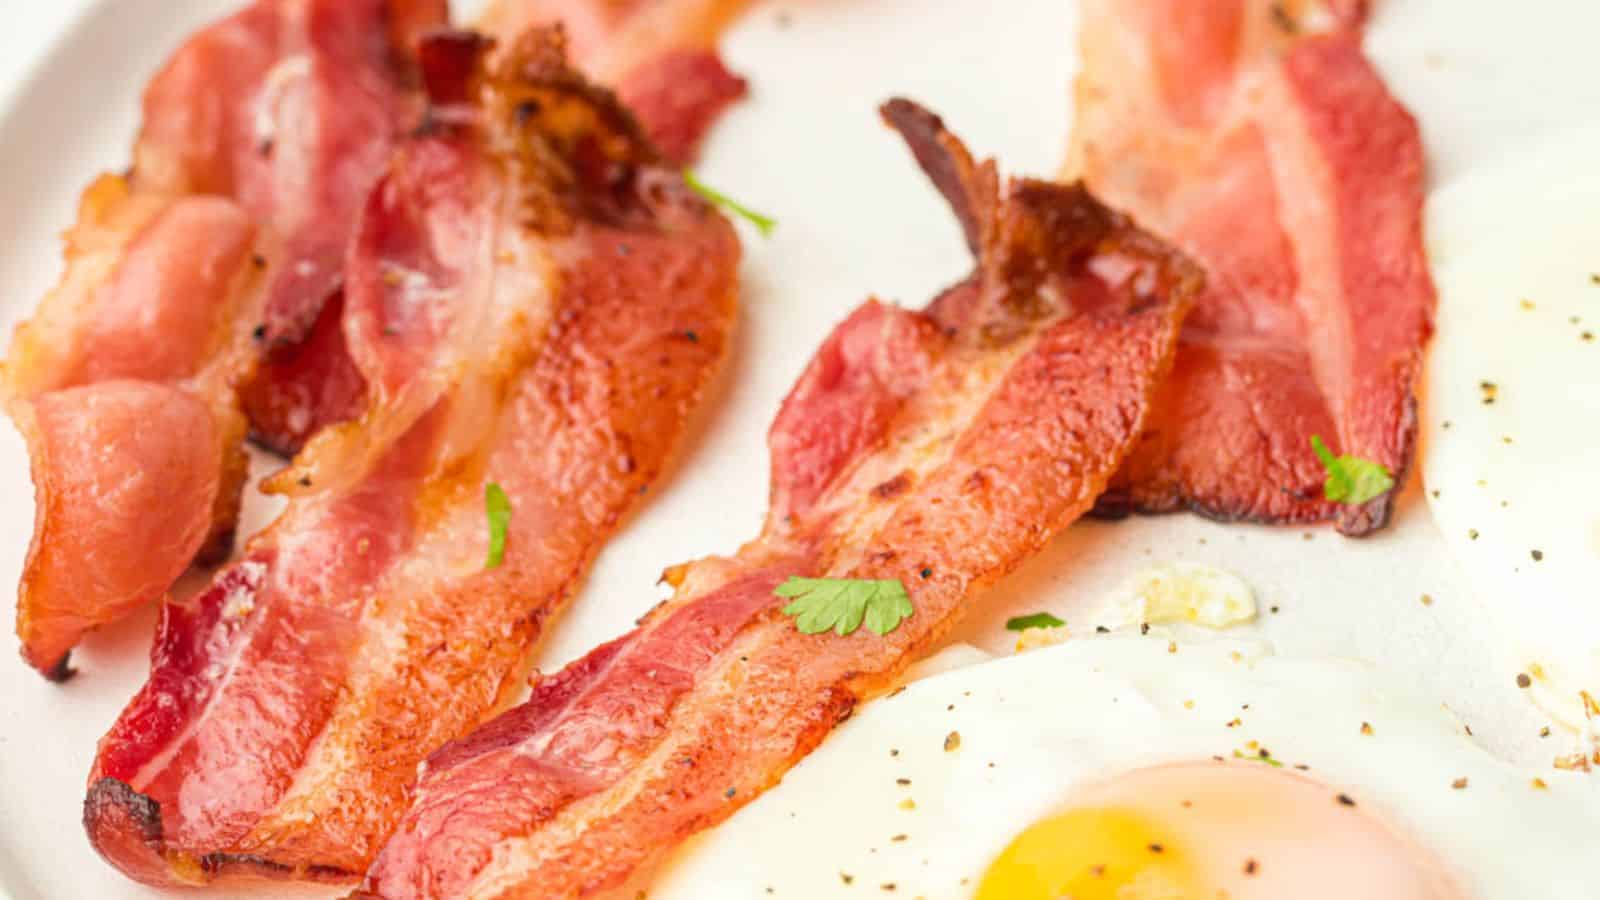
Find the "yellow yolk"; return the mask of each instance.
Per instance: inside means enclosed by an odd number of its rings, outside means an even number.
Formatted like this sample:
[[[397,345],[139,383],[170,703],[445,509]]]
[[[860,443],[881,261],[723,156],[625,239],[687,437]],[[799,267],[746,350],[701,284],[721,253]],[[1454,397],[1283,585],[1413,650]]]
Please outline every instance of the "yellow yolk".
[[[1196,898],[1331,900],[1380,896],[1388,900],[1452,900],[1461,896],[1434,861],[1351,798],[1306,777],[1259,762],[1195,762],[1140,769],[1080,791],[1068,808],[1024,829],[989,867],[976,894],[978,900],[1185,900]]]
[[[1176,900],[1195,895],[1195,877],[1182,849],[1173,846],[1159,824],[1125,809],[1075,809],[1039,822],[1021,833],[990,868],[977,894],[979,900],[1000,900],[1004,898],[1073,898],[1079,900]]]

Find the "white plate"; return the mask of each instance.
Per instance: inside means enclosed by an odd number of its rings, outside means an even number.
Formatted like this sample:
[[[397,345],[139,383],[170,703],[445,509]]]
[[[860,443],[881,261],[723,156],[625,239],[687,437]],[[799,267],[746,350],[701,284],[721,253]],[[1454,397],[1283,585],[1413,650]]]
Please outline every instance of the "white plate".
[[[552,668],[622,630],[657,598],[653,584],[664,565],[736,547],[759,528],[767,496],[766,428],[789,385],[825,332],[870,293],[918,306],[969,268],[957,227],[895,138],[879,125],[873,108],[890,94],[905,93],[939,110],[979,153],[997,155],[1008,173],[1051,174],[1065,146],[1075,42],[1073,9],[1058,0],[1010,0],[1001,16],[987,0],[813,0],[757,7],[732,34],[726,47],[733,67],[751,77],[754,96],[720,124],[701,169],[707,180],[781,220],[771,241],[749,237],[744,322],[732,363],[677,471],[604,554],[574,609],[553,631],[539,661]],[[1286,653],[1359,657],[1440,698],[1495,752],[1545,764],[1558,748],[1535,737],[1544,720],[1503,676],[1500,657],[1413,484],[1393,528],[1373,539],[1352,543],[1327,532],[1222,526],[1188,517],[1078,526],[988,598],[957,638],[997,651],[1009,649],[1006,616],[1043,609],[1080,616],[1133,570],[1158,560],[1193,560],[1232,569],[1256,587],[1265,615],[1252,629]],[[13,100],[0,126],[0,327],[8,334],[55,278],[59,263],[57,235],[72,219],[77,194],[96,171],[125,167],[141,88],[166,55],[195,27],[236,7],[234,0],[83,0],[12,20],[6,42],[8,75],[37,60],[32,80],[0,87]],[[1424,120],[1436,179],[1452,179],[1583,109],[1597,109],[1581,61],[1593,59],[1593,29],[1562,26],[1558,0],[1522,5],[1508,17],[1499,3],[1395,1],[1369,42],[1395,88]],[[123,879],[93,854],[78,823],[85,779],[96,741],[143,678],[153,615],[145,614],[90,638],[74,658],[82,674],[64,687],[46,684],[8,652],[0,656],[0,892],[18,899],[157,897]],[[31,493],[22,443],[8,425],[0,428],[0,586],[14,585],[30,532]],[[300,893],[276,884],[270,896]]]

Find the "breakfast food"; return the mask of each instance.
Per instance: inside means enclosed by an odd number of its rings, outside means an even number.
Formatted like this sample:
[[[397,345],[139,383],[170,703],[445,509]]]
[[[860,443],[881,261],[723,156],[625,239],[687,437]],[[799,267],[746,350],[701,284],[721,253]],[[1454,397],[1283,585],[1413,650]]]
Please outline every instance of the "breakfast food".
[[[625,109],[565,65],[558,32],[535,30],[485,68],[486,40],[467,33],[437,33],[422,44],[431,126],[401,144],[361,215],[345,280],[346,332],[371,398],[359,420],[321,432],[270,486],[289,497],[287,510],[196,598],[164,607],[148,682],[100,743],[83,816],[95,848],[131,877],[157,885],[193,884],[232,874],[341,879],[359,875],[398,818],[420,760],[515,697],[531,648],[605,541],[659,473],[701,389],[725,353],[735,312],[739,247],[730,225],[662,164]]]
[[[1431,359],[1426,448],[1421,460],[1428,501],[1446,543],[1480,590],[1485,608],[1510,650],[1495,674],[1506,683],[1516,683],[1561,722],[1583,733],[1588,745],[1569,755],[1574,763],[1600,767],[1600,604],[1593,602],[1600,579],[1600,469],[1594,463],[1600,404],[1600,249],[1589,230],[1566,225],[1587,216],[1600,200],[1600,179],[1593,162],[1600,149],[1600,129],[1585,126],[1437,189],[1430,202],[1430,231],[1441,298],[1463,314],[1444,317]],[[1516,228],[1518,222],[1551,223],[1553,227]]]
[[[253,377],[264,346],[300,338],[342,277],[343,251],[357,207],[384,157],[400,114],[405,47],[418,28],[443,21],[443,3],[420,0],[264,0],[194,37],[157,76],[145,94],[143,126],[128,176],[103,176],[87,190],[68,241],[66,274],[30,324],[19,330],[3,372],[8,411],[29,440],[40,513],[18,601],[18,629],[29,664],[58,680],[70,674],[66,656],[82,634],[160,598],[195,559],[218,561],[230,552],[246,465],[239,387]]]
[[[639,119],[652,140],[668,159],[681,164],[692,160],[705,133],[728,106],[746,94],[746,82],[728,70],[715,49],[716,36],[748,6],[748,0],[527,0],[494,0],[478,25],[485,33],[510,40],[532,27],[560,23],[568,34],[573,62],[591,77],[614,87],[622,101]]]
[[[1510,766],[1483,750],[1448,712],[1373,668],[1347,661],[1276,656],[1253,640],[1190,640],[1125,633],[1077,638],[1067,644],[955,669],[914,683],[865,707],[773,788],[704,839],[668,858],[647,893],[652,900],[716,900],[762,896],[822,898],[880,895],[1019,900],[1058,898],[1387,898],[1538,897],[1571,900],[1592,896],[1592,838],[1600,829],[1600,784],[1577,773]]]
[[[352,418],[363,408],[363,387],[356,368],[337,357],[308,366],[302,346],[314,335],[317,346],[337,337],[337,312],[347,248],[361,207],[397,139],[419,123],[424,101],[417,91],[415,48],[419,36],[448,22],[445,0],[257,0],[238,13],[198,32],[179,49],[146,89],[143,132],[135,157],[136,180],[154,179],[179,192],[230,197],[263,229],[267,244],[262,257],[265,298],[252,323],[260,367],[246,373],[238,386],[255,440],[280,452],[293,453],[323,425]]]
[[[18,418],[47,436],[46,472],[80,452],[134,491],[117,520],[53,492],[38,546],[124,562],[142,578],[224,518],[195,475],[241,441],[235,395],[196,392],[197,379],[255,370],[242,395],[258,441],[301,452],[261,498],[246,490],[239,534],[288,509],[213,580],[196,572],[171,591],[146,685],[147,616],[89,638],[73,660],[92,675],[62,691],[17,665],[2,692],[0,891],[49,897],[207,895],[414,897],[1217,897],[1588,897],[1597,810],[1595,755],[1529,702],[1596,738],[1593,496],[1586,411],[1595,243],[1583,227],[1600,140],[1576,130],[1537,156],[1487,167],[1534,108],[1523,66],[1491,65],[1516,17],[1378,3],[1364,47],[1428,136],[1428,249],[1442,304],[1416,446],[1426,490],[1392,458],[1351,443],[1320,358],[1344,336],[1305,312],[1330,260],[1371,275],[1420,257],[1415,235],[1417,134],[1357,52],[1364,2],[1070,2],[785,4],[755,9],[724,45],[760,93],[727,124],[704,168],[710,182],[749,191],[784,223],[741,262],[727,227],[694,196],[741,210],[680,168],[705,120],[739,88],[710,41],[731,4],[696,0],[461,0],[453,10],[494,30],[397,44],[375,2],[260,2],[185,53],[191,86],[219,115],[177,135],[236,135],[234,107],[272,110],[273,184],[319,144],[304,109],[368,111],[351,147],[385,148],[349,207],[337,281],[307,330],[257,342],[282,243],[272,219],[230,186],[145,208],[105,194],[74,236],[74,271],[146,275],[144,289],[94,291],[93,342],[33,340],[91,367],[140,365],[138,383],[93,383],[110,402],[62,417],[48,388]],[[33,246],[86,167],[68,154],[119,154],[139,81],[186,26],[111,6],[84,21],[7,119],[6,151],[43,187],[13,203],[12,317],[57,260]],[[1081,153],[1096,156],[1090,184],[1003,182],[913,105],[889,109],[966,227],[951,229],[936,195],[850,97],[931,97],[1018,169],[1050,171],[1068,125],[1058,108],[1081,10],[1087,24]],[[1091,506],[1106,514],[1187,504],[1206,493],[1212,515],[1373,527],[1394,509],[1394,529],[1363,542],[1302,528],[1237,526],[1182,515],[1060,526]],[[1395,344],[1394,378],[1358,398],[1405,407],[1418,346]],[[25,546],[27,503],[0,510],[0,571]],[[725,351],[735,363],[698,428],[681,420]],[[19,445],[0,427],[0,496],[25,497]],[[704,434],[667,491],[652,478],[679,432]],[[41,120],[28,110],[84,76],[103,86]],[[523,43],[520,16],[569,24],[566,63],[548,34]],[[744,333],[730,338],[733,271],[751,276]],[[161,367],[225,336],[199,377]],[[920,304],[854,306],[863,284]],[[282,52],[259,84],[233,78],[248,61]],[[1204,385],[1182,361],[1210,348],[1219,368]],[[107,597],[69,560],[70,595]],[[761,436],[803,369],[772,433],[771,478]],[[616,88],[641,128],[586,82]],[[1365,329],[1392,309],[1350,305]],[[231,432],[215,443],[191,426],[207,420]],[[239,885],[258,875],[329,883]],[[208,15],[247,0],[194,0]]]
[[[407,814],[367,875],[360,896],[390,898],[576,895],[615,887],[645,863],[753,799],[821,741],[865,697],[882,689],[945,634],[983,589],[1026,559],[1090,507],[1140,431],[1199,276],[1187,261],[1075,187],[1024,179],[1001,185],[994,162],[977,163],[935,115],[900,99],[883,109],[954,210],[978,263],[975,273],[918,313],[869,301],[828,337],[788,398],[772,427],[772,500],[763,534],[731,557],[705,559],[668,571],[676,592],[637,629],[538,681],[530,700],[429,758]]]
[[[239,208],[219,198],[177,196],[137,188],[127,179],[107,175],[87,190],[68,240],[66,275],[32,320],[19,328],[2,373],[5,408],[28,442],[37,508],[32,539],[17,596],[17,630],[26,662],[53,680],[69,677],[68,654],[85,632],[159,599],[196,558],[223,559],[231,547],[246,464],[241,446],[247,428],[231,384],[250,368],[254,353],[248,324],[259,306],[255,227]]]
[[[688,163],[720,112],[745,93],[745,84],[722,65],[712,46],[717,30],[738,11],[739,4],[670,0],[621,4],[576,0],[508,0],[490,5],[477,29],[504,47],[512,47],[531,27],[561,24],[568,36],[568,53],[574,64],[597,82],[614,87],[668,162]],[[332,292],[313,321],[290,338],[275,341],[258,374],[242,392],[256,441],[284,453],[293,453],[324,426],[354,418],[364,406],[366,385],[347,345],[342,293]],[[358,126],[367,135],[399,134],[421,123],[421,96],[397,96],[412,103],[388,102],[387,116],[355,104],[353,111],[333,112],[342,127]],[[337,196],[359,204],[366,186],[375,179],[390,141],[387,137],[340,159],[338,170],[326,172],[341,182]],[[327,68],[306,90],[318,102],[347,101],[358,80],[337,69]],[[436,0],[387,0],[397,20],[415,19],[435,27],[444,24],[444,5]],[[335,209],[322,231],[348,236],[354,205]],[[320,1],[306,18],[327,18],[338,5]],[[340,268],[330,270],[335,289]],[[294,79],[310,73],[303,66]],[[396,89],[388,84],[380,97]]]
[[[1378,464],[1401,481],[1413,457],[1417,416],[1414,395],[1436,300],[1422,241],[1423,155],[1416,122],[1391,96],[1360,50],[1361,5],[1346,4],[1321,27],[1309,5],[1273,2],[1195,3],[1184,0],[1083,0],[1080,74],[1069,176],[1082,178],[1104,199],[1195,257],[1207,269],[1207,286],[1186,323],[1180,352],[1144,439],[1099,505],[1104,514],[1190,509],[1224,520],[1307,522],[1333,519],[1344,534],[1366,534],[1388,522],[1395,492],[1388,489],[1343,505],[1325,490],[1325,460],[1340,454]]]

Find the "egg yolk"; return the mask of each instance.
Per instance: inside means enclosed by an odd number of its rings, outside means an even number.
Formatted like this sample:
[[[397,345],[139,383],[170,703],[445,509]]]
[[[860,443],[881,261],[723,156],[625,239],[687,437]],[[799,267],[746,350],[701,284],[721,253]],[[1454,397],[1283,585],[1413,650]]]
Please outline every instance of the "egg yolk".
[[[1079,792],[1065,809],[1025,828],[987,869],[977,892],[977,900],[1250,900],[1254,898],[1329,900],[1368,897],[1390,900],[1455,900],[1463,896],[1428,853],[1393,830],[1351,797],[1306,777],[1258,762],[1204,762],[1167,765],[1137,770]]]

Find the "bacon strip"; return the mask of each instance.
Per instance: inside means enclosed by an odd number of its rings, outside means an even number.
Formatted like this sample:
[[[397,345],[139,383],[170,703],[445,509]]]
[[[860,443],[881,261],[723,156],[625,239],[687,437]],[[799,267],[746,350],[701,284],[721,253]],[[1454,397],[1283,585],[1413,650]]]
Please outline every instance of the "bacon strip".
[[[224,558],[230,550],[246,463],[237,389],[251,379],[265,343],[298,338],[342,277],[342,258],[357,207],[381,166],[409,100],[404,47],[419,28],[445,21],[443,0],[264,0],[199,34],[176,53],[145,93],[145,123],[128,177],[103,177],[87,190],[68,241],[66,274],[12,344],[0,392],[28,442],[38,500],[35,533],[19,592],[18,630],[27,662],[56,679],[70,675],[66,656],[82,634],[161,597],[192,561]]]
[[[953,204],[980,256],[978,273],[919,313],[868,302],[829,337],[785,404],[772,430],[773,502],[763,534],[730,558],[711,558],[671,571],[677,595],[630,633],[537,683],[531,700],[430,758],[407,818],[378,858],[358,896],[366,898],[573,897],[612,888],[677,841],[721,821],[783,775],[858,704],[941,638],[982,590],[1026,559],[1091,506],[1140,432],[1199,276],[1193,267],[1076,188],[1019,179],[1001,191],[993,162],[975,163],[932,113],[899,99],[884,109]],[[899,580],[909,589],[916,612],[890,634],[803,635],[784,614],[773,587],[793,574]]]
[[[574,61],[594,78],[614,86],[625,105],[637,115],[654,142],[668,159],[683,165],[691,161],[717,117],[748,92],[746,81],[729,71],[716,51],[716,38],[747,6],[747,0],[496,0],[479,23],[486,33],[499,36],[514,36],[535,25],[562,23],[570,36]]]
[[[36,492],[35,528],[19,587],[17,629],[25,661],[55,681],[70,677],[69,652],[83,634],[160,598],[196,558],[222,558],[229,552],[246,465],[241,445],[246,427],[231,386],[254,358],[248,323],[260,307],[255,228],[239,208],[220,198],[176,197],[137,191],[125,178],[106,176],[87,189],[67,242],[65,275],[32,320],[18,328],[0,379],[0,397],[27,442]]]
[[[576,36],[575,59],[603,82],[615,85],[625,105],[642,120],[649,135],[669,160],[683,165],[693,157],[701,139],[724,109],[746,93],[745,82],[727,70],[713,49],[716,34],[736,13],[743,2],[691,0],[615,3],[596,0],[502,0],[485,15],[485,31],[509,46],[531,27],[560,23]],[[346,349],[339,302],[335,296],[304,333],[296,330],[294,339],[275,342],[257,377],[244,388],[244,400],[256,441],[285,454],[294,453],[323,426],[356,418],[365,402],[365,386]],[[348,180],[343,191],[321,190],[333,200],[352,197],[351,185],[369,185],[377,167],[367,166],[379,153],[396,125],[382,126],[383,121],[406,123],[415,119],[390,79],[376,97],[380,104],[359,117],[370,126],[368,143],[355,145],[337,161],[306,174],[315,191],[320,174],[336,174]],[[348,233],[349,208],[330,202],[322,221],[324,234]],[[423,24],[443,22],[441,3],[436,13],[407,12],[410,33]],[[321,87],[318,100],[340,101],[334,90]],[[339,103],[316,106],[337,118]],[[332,271],[324,287],[338,287]]]
[[[1435,297],[1422,240],[1423,158],[1418,128],[1361,54],[1359,32],[1367,3],[1351,0],[1330,4],[1332,30],[1314,34],[1295,11],[1308,5],[1259,0],[1195,3],[1173,0],[1090,0],[1083,9],[1083,69],[1077,89],[1078,117],[1068,175],[1085,179],[1108,203],[1127,211],[1198,259],[1208,270],[1207,286],[1185,328],[1175,368],[1143,441],[1098,508],[1107,515],[1191,509],[1215,518],[1276,522],[1336,521],[1341,532],[1355,536],[1380,528],[1390,519],[1393,491],[1359,507],[1342,507],[1322,499],[1323,469],[1310,448],[1317,433],[1336,451],[1379,462],[1402,477],[1413,459],[1416,425],[1415,392],[1424,344],[1431,333]]]
[[[417,122],[422,100],[415,92],[413,49],[422,32],[447,25],[446,0],[258,0],[244,10],[195,34],[173,57],[147,88],[144,104],[145,123],[135,154],[137,179],[170,192],[232,196],[258,222],[270,225],[282,247],[274,256],[262,326],[267,343],[298,343],[342,282],[344,255],[361,205],[389,157],[395,139]]]
[[[218,194],[233,198],[274,237],[265,303],[255,325],[267,363],[240,387],[256,440],[283,453],[295,452],[322,426],[346,420],[361,412],[363,386],[339,352],[338,317],[324,312],[343,282],[344,258],[360,207],[386,164],[396,140],[418,124],[424,104],[418,91],[414,48],[421,33],[448,24],[446,0],[258,0],[243,11],[195,34],[151,83],[145,97],[145,125],[135,158],[141,178],[174,192]]]
[[[149,681],[102,741],[90,780],[84,823],[97,850],[132,878],[153,884],[199,883],[230,873],[330,879],[358,876],[405,809],[406,792],[425,756],[490,716],[516,692],[545,621],[560,610],[601,545],[659,474],[705,382],[723,357],[735,315],[739,249],[730,225],[659,162],[628,113],[564,66],[558,34],[536,31],[487,74],[477,69],[484,42],[466,34],[430,38],[422,55],[435,105],[428,130],[403,144],[364,209],[347,272],[344,315],[350,353],[374,396],[359,422],[323,431],[273,484],[291,497],[287,511],[199,596],[164,608]],[[487,569],[486,486],[500,484],[513,506],[503,565]]]

